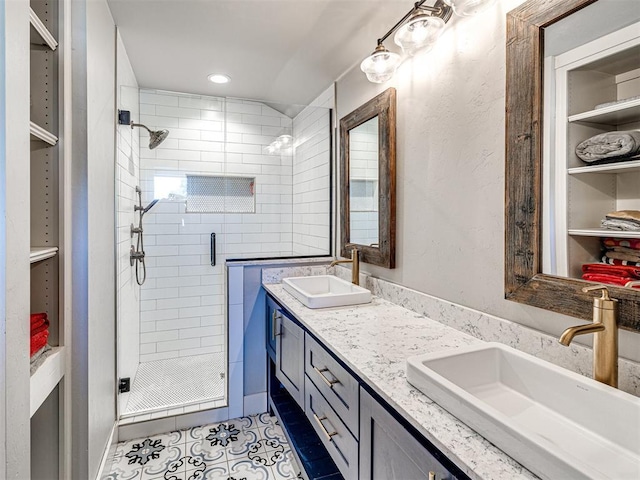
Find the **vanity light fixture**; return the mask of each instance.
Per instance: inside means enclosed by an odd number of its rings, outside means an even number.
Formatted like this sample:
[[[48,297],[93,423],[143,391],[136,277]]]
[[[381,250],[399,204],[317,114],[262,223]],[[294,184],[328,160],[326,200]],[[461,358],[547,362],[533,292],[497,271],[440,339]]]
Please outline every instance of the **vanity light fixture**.
[[[395,32],[394,41],[406,55],[412,56],[419,51],[428,51],[434,46],[454,12],[458,15],[463,16],[473,15],[485,10],[494,4],[497,0],[436,0],[433,6],[425,5],[426,0],[420,0],[414,4],[413,8],[385,34],[377,40],[377,46],[373,53],[362,61],[360,68],[366,75],[368,80],[374,83],[383,83],[392,78],[402,59],[400,55],[386,49],[383,43],[389,36]]]
[[[286,151],[293,146],[293,137],[287,134],[283,134],[278,137],[265,148],[265,152],[270,155],[276,155],[287,154],[291,152]]]
[[[214,73],[209,75],[208,78],[209,81],[216,84],[224,84],[228,83],[232,80],[231,79],[228,75],[224,74],[218,74]]]

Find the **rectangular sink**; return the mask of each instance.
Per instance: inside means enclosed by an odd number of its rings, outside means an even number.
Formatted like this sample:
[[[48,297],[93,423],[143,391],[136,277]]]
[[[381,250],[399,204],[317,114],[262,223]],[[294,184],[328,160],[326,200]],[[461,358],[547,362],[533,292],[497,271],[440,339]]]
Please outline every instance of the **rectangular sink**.
[[[481,345],[407,358],[407,378],[409,382],[451,413],[537,475],[546,479],[640,479],[640,399],[634,396],[498,343],[485,343]]]
[[[284,289],[306,306],[313,309],[320,308],[346,306],[368,303],[371,301],[371,294],[369,290],[346,281],[331,275],[323,275],[319,276],[295,277],[282,279]]]

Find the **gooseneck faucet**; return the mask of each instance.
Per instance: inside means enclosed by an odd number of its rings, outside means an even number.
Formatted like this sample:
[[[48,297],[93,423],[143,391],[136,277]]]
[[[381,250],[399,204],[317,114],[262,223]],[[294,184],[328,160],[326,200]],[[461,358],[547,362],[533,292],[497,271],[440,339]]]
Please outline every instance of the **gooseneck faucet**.
[[[594,333],[593,350],[593,379],[617,388],[618,382],[618,330],[617,321],[618,301],[610,298],[607,287],[601,284],[589,287],[584,287],[581,291],[586,292],[597,290],[601,290],[603,295],[599,298],[594,298],[593,307],[593,323],[585,325],[570,327],[563,332],[559,340],[562,345],[569,346],[576,335]]]
[[[359,286],[359,252],[355,246],[351,251],[351,259],[347,260],[335,260],[331,262],[330,267],[333,267],[338,264],[347,263],[352,263],[352,283]],[[347,243],[346,248],[352,245],[348,244]]]

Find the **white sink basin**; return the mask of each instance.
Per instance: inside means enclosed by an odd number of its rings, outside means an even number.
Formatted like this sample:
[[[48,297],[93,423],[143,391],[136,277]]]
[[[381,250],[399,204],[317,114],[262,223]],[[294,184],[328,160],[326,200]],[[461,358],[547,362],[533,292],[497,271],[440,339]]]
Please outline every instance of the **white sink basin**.
[[[540,477],[551,479],[640,479],[640,398],[631,395],[498,343],[487,343],[477,346],[412,357],[407,360],[407,380],[451,413]]]
[[[346,306],[367,303],[371,302],[371,295],[370,291],[364,288],[353,284],[331,275],[299,277],[284,278],[282,281],[284,289],[306,306],[313,309],[320,308]]]

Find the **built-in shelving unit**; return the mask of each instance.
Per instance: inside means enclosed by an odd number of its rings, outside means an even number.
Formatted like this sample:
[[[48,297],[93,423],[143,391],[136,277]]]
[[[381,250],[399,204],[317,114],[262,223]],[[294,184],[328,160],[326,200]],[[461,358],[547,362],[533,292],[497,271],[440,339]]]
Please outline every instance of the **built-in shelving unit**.
[[[69,346],[65,340],[66,328],[63,304],[63,261],[60,254],[64,252],[63,223],[60,207],[63,194],[63,157],[59,138],[63,132],[64,102],[62,96],[64,80],[62,56],[65,49],[58,36],[63,32],[62,21],[66,0],[30,0],[29,21],[31,25],[30,42],[30,152],[30,231],[31,313],[45,312],[50,322],[48,344],[53,348],[44,354],[28,380],[30,388],[31,448],[31,478],[65,478],[64,460],[69,442],[65,435],[68,430],[68,415],[64,414],[68,393],[63,382],[67,372]]]
[[[551,92],[545,94],[546,101],[545,108],[554,112],[547,120],[545,137],[552,146],[545,147],[545,165],[552,165],[547,181],[553,185],[545,194],[545,201],[551,204],[550,213],[545,212],[545,229],[551,237],[544,261],[549,273],[581,279],[583,263],[600,262],[603,256],[601,239],[606,237],[623,238],[640,238],[640,232],[609,230],[600,227],[601,221],[608,213],[620,210],[640,210],[640,157],[610,163],[592,164],[583,161],[574,153],[578,144],[596,135],[609,132],[640,129],[640,24],[634,24],[592,41],[555,57],[548,66],[545,81],[553,85]]]

